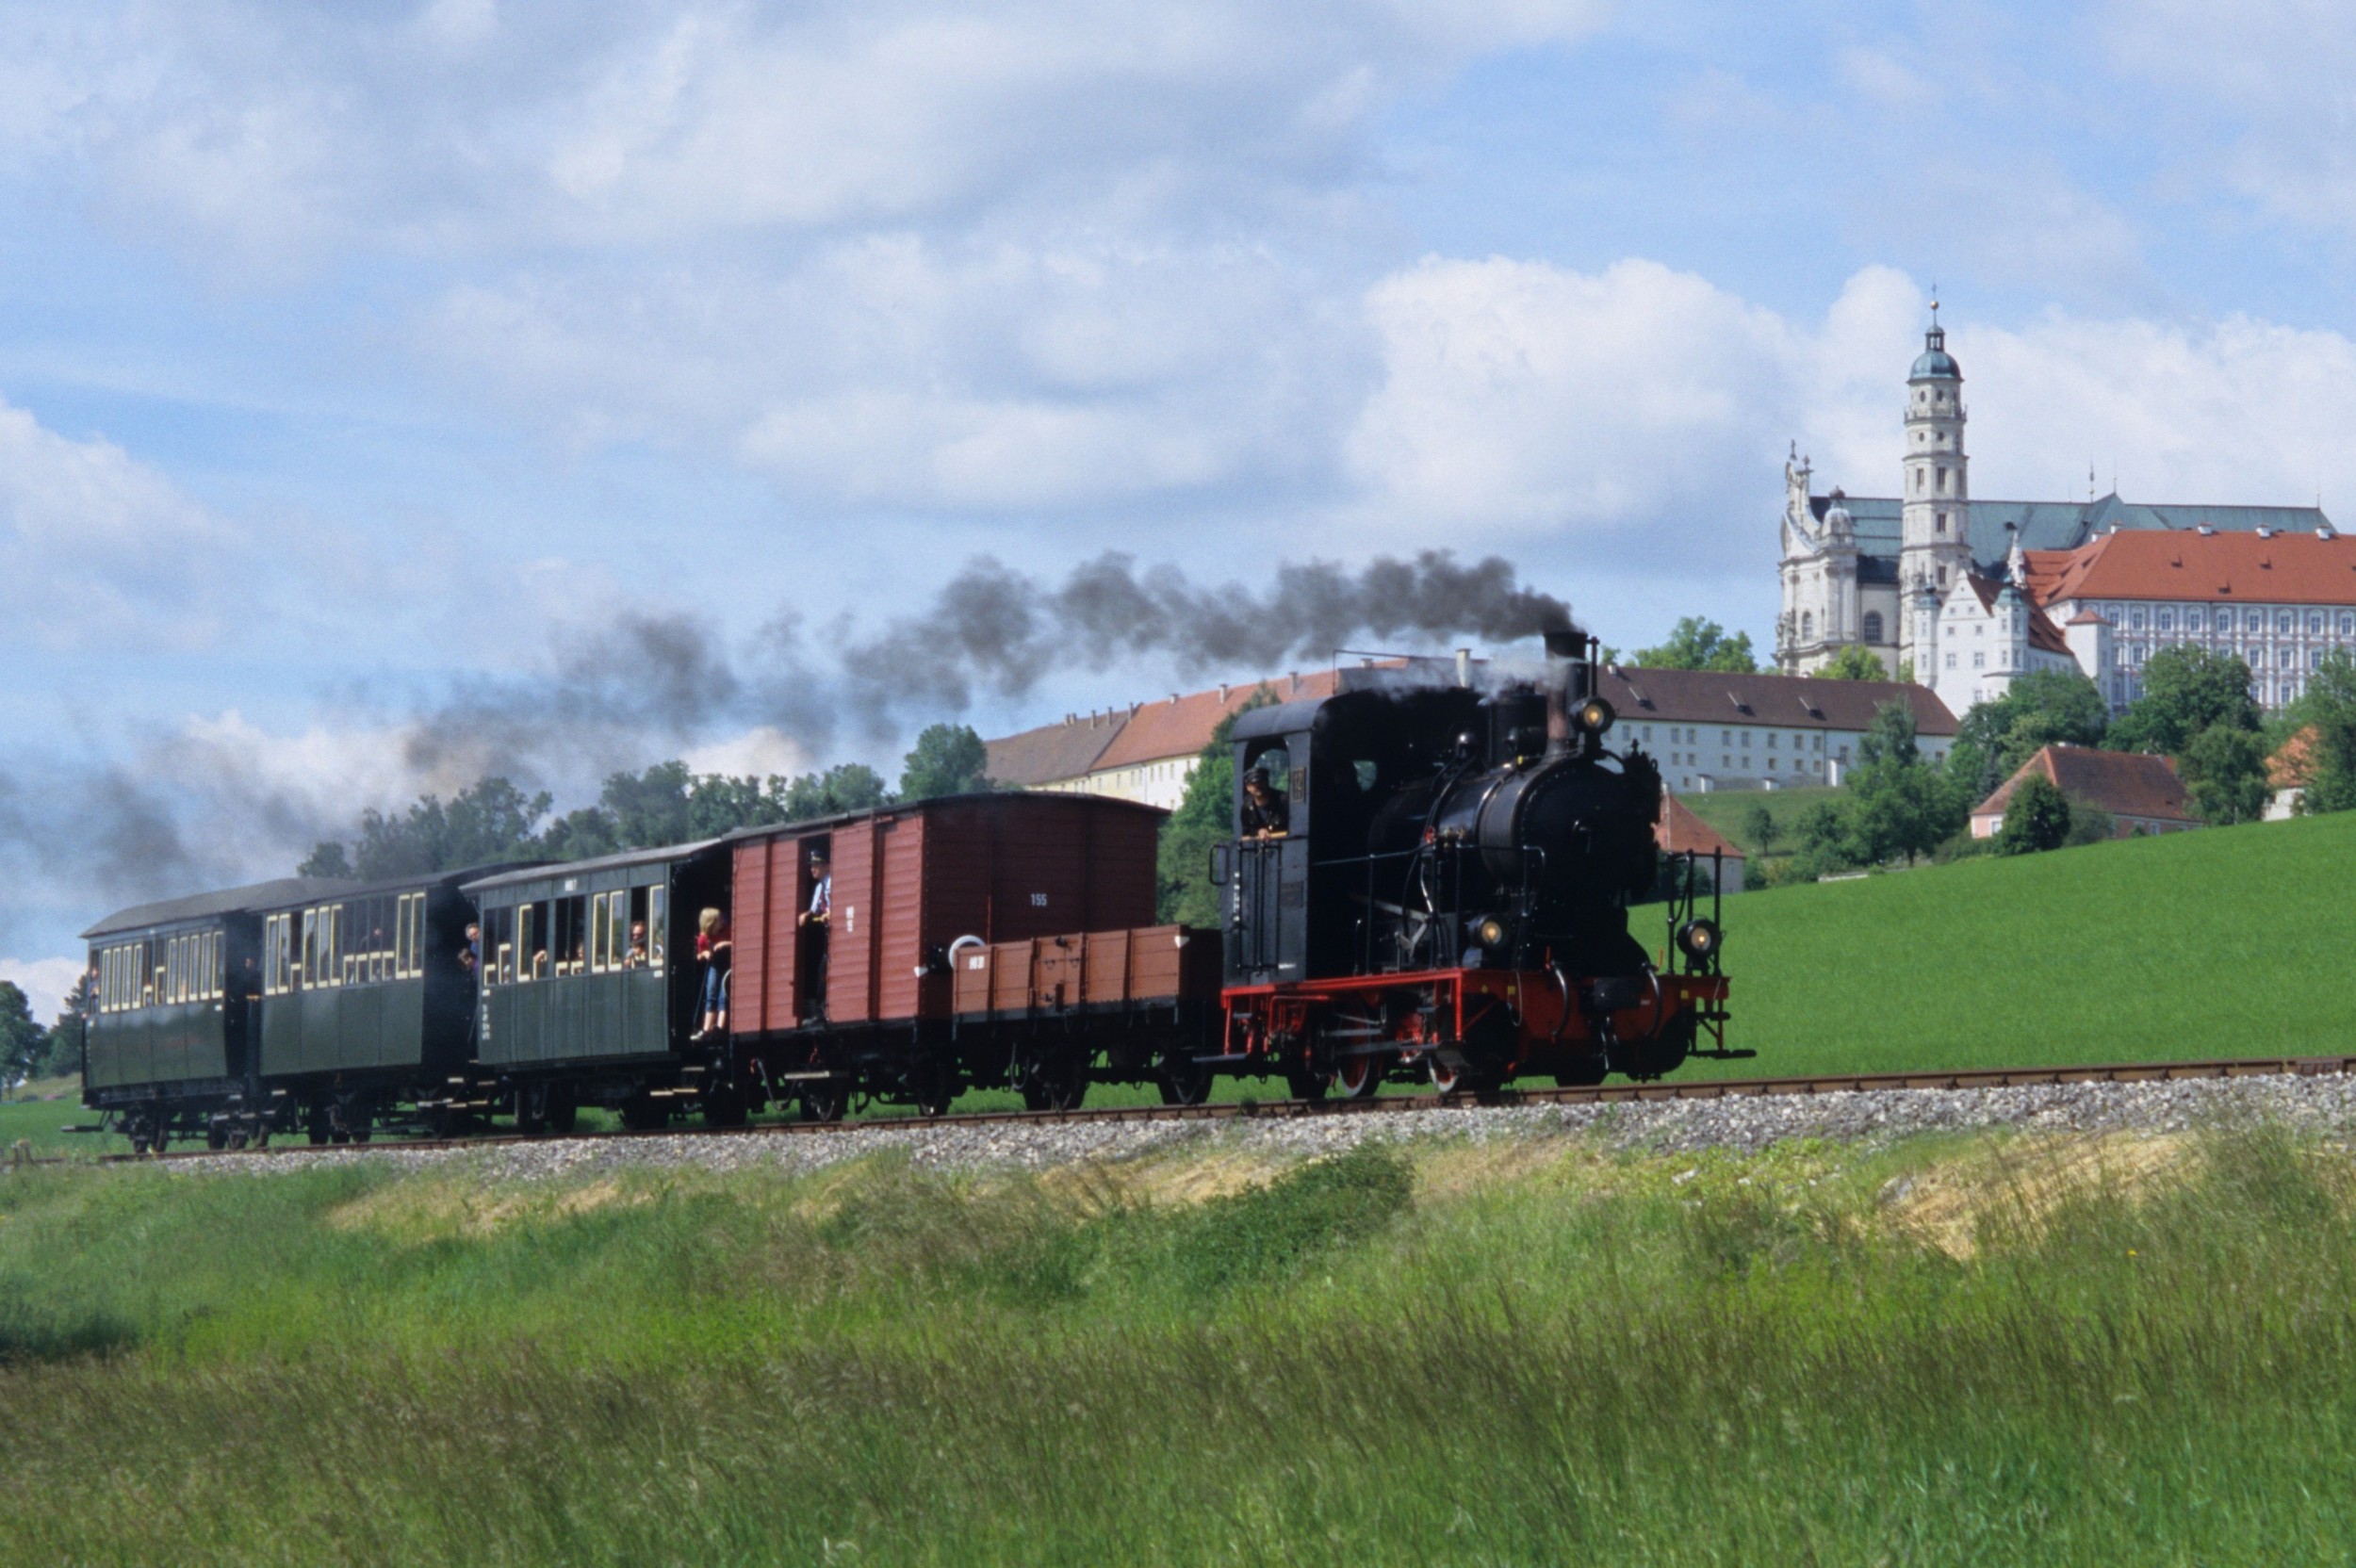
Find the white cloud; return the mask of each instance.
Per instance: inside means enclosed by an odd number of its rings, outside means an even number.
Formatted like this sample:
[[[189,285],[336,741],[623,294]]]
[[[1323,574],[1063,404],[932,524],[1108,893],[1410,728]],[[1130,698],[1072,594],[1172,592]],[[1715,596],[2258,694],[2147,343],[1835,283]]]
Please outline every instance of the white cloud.
[[[27,411],[0,400],[0,642],[51,647],[188,647],[211,639],[227,607],[214,595],[242,547],[235,535],[183,495],[168,479],[106,439],[73,440],[45,428]]]
[[[1448,522],[1479,524],[1488,535],[1541,536],[1719,505],[1775,439],[1778,415],[1793,406],[1806,345],[1782,319],[1693,275],[1637,259],[1588,275],[1536,262],[1431,260],[1375,286],[1366,305],[1384,344],[1385,381],[1363,410],[1348,446],[1350,467],[1377,509],[1412,533]]]
[[[1453,522],[1482,541],[1605,539],[1696,576],[1726,556],[1750,559],[1769,538],[1779,498],[1773,468],[1789,436],[1813,455],[1819,485],[1868,496],[1897,494],[1904,376],[1919,347],[1926,300],[1918,285],[1888,268],[1859,270],[1820,321],[1789,320],[1689,274],[1633,260],[1587,275],[1535,262],[1431,260],[1375,287],[1368,307],[1383,336],[1386,381],[1366,405],[1348,447],[1367,529],[1411,538]],[[2294,329],[2238,316],[2196,326],[2054,313],[2015,328],[1958,321],[1949,313],[1950,345],[1966,368],[1975,495],[2025,498],[2080,497],[2088,457],[2134,500],[2279,503],[2356,494],[2356,460],[2339,435],[2356,422],[2356,343],[2335,332]]]
[[[1357,160],[1367,120],[1405,88],[1435,82],[1467,57],[1500,47],[1578,38],[1599,24],[1601,0],[1520,0],[1456,6],[1333,0],[1273,8],[1235,0],[1074,2],[639,5],[612,3],[502,11],[486,0],[436,0],[401,25],[352,14],[228,4],[186,10],[123,4],[59,21],[50,6],[0,8],[0,38],[21,60],[0,129],[0,161],[64,155],[91,176],[97,200],[132,226],[156,216],[186,226],[189,248],[267,267],[355,243],[671,243],[695,235],[956,216],[1023,193],[1321,181]]]
[[[62,1008],[65,996],[78,982],[84,968],[82,960],[69,956],[40,958],[0,957],[0,980],[15,983],[26,997],[34,1021],[47,1025]]]

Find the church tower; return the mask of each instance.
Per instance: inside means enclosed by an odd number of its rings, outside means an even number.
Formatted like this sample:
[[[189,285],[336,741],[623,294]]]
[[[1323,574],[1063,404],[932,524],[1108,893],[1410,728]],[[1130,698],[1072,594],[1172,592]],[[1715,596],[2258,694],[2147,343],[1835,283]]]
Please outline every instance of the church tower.
[[[1917,679],[1927,679],[1936,641],[1938,603],[1970,568],[1968,458],[1959,365],[1947,351],[1935,301],[1922,351],[1913,364],[1908,381],[1901,514],[1900,599],[1907,626],[1900,648],[1913,662]]]

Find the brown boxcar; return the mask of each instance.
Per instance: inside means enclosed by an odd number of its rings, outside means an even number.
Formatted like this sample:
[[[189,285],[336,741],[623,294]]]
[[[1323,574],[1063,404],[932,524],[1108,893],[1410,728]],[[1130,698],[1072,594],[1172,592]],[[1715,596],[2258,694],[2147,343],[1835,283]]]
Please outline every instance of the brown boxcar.
[[[1080,794],[995,793],[948,797],[742,834],[734,840],[733,921],[737,956],[730,1021],[739,1035],[775,1034],[818,1021],[809,974],[817,950],[812,933],[796,920],[811,902],[809,850],[827,845],[833,880],[824,1000],[826,1022],[837,1026],[946,1019],[953,1009],[949,949],[963,937],[990,944],[1082,930],[1115,931],[1144,925],[1153,918],[1158,826],[1166,812],[1136,803]]]
[[[1119,930],[1073,933],[965,947],[953,956],[953,1009],[962,1018],[1013,1018],[1077,1009],[1167,1002],[1216,1002],[1220,992],[1219,932],[1166,925]]]

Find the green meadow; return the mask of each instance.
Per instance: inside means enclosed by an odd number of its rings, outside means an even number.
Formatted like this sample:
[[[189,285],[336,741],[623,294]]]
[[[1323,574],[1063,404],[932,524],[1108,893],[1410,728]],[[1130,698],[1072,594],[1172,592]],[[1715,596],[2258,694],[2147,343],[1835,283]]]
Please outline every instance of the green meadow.
[[[1217,1137],[1139,1163],[1025,1177],[941,1178],[883,1157],[807,1178],[657,1172],[504,1186],[471,1168],[186,1177],[151,1168],[44,1168],[0,1177],[0,1432],[8,1433],[0,1561],[91,1564],[1199,1563],[2269,1563],[2345,1560],[2356,1548],[2356,1220],[2347,1155],[2259,1125],[2159,1141],[1947,1137],[1878,1150],[1787,1146],[1762,1157],[1624,1154],[1590,1139],[1421,1143],[1282,1168]]]
[[[1725,901],[1725,964],[1733,983],[1731,1044],[1759,1052],[1750,1061],[1693,1063],[1680,1074],[1785,1074],[2249,1056],[2356,1054],[2356,987],[2348,973],[2356,944],[2356,813],[2104,842],[2021,858],[1983,858],[1841,881],[1749,891]],[[1652,942],[1651,911],[1637,911],[1638,931]]]

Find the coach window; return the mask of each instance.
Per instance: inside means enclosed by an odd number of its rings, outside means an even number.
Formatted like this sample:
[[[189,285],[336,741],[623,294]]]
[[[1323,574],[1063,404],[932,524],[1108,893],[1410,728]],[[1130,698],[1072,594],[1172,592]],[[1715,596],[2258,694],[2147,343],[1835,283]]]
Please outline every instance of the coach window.
[[[545,905],[528,903],[518,906],[515,912],[516,931],[515,943],[516,976],[517,984],[530,983],[545,976],[546,952]]]
[[[629,925],[630,896],[628,889],[616,889],[608,893],[605,927],[606,962],[610,971],[618,971],[628,966],[630,959]]]
[[[649,963],[659,970],[666,965],[668,902],[666,886],[659,884],[646,887],[646,924]]]
[[[488,978],[501,985],[514,983],[516,977],[515,958],[515,906],[502,905],[483,910],[483,934],[485,973]]]
[[[599,891],[590,899],[590,918],[588,968],[592,973],[604,973],[610,966],[610,932],[611,894]]]
[[[578,974],[586,968],[588,934],[588,900],[585,894],[556,900],[554,907],[554,970],[557,974]]]

